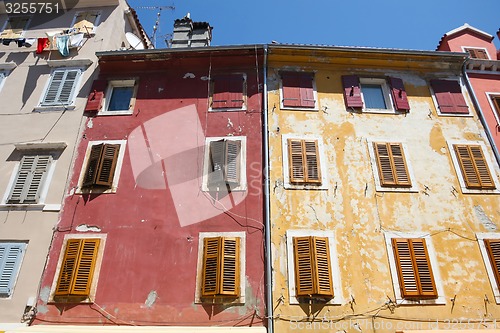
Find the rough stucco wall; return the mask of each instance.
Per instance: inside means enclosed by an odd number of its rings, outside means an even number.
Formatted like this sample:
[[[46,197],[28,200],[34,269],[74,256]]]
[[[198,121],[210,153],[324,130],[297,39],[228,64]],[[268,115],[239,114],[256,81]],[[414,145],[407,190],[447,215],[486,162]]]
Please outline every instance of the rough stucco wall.
[[[374,331],[393,332],[397,329],[430,329],[429,323],[410,322],[406,319],[442,320],[441,329],[451,322],[451,318],[490,319],[498,317],[500,311],[496,304],[474,233],[497,230],[500,200],[499,195],[462,195],[446,140],[476,140],[487,142],[477,117],[446,117],[438,116],[425,80],[425,74],[413,72],[395,72],[390,70],[356,71],[290,63],[268,71],[271,173],[271,203],[274,280],[273,289],[273,303],[276,307],[275,314],[276,331],[309,330],[325,331],[358,330],[365,332]],[[286,247],[286,230],[331,230],[335,234],[341,280],[342,305],[289,305],[288,270]],[[439,266],[432,268],[440,274],[446,301],[445,305],[402,306],[392,309],[388,299],[395,299],[384,235],[386,231],[430,233]],[[354,74],[397,76],[403,79],[410,102],[411,110],[407,115],[352,113],[346,111],[342,92],[341,75]],[[285,133],[300,136],[315,134],[322,138],[324,145],[328,177],[328,190],[288,190],[283,188],[282,137]],[[418,193],[376,192],[367,142],[368,139],[383,139],[404,142],[407,147],[407,159],[413,170],[418,189]],[[283,68],[314,71],[320,111],[315,112],[280,110],[278,71]],[[386,318],[372,319],[375,313]],[[491,303],[485,306],[485,294]],[[492,150],[488,147],[488,156],[492,157]],[[455,304],[449,301],[456,296]]]

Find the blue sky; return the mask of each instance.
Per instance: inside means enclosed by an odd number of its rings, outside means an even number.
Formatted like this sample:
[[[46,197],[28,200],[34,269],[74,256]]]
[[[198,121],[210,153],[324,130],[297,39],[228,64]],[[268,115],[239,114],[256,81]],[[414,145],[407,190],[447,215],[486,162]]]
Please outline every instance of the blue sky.
[[[495,36],[494,42],[498,49],[500,45],[496,33],[500,27],[500,0],[420,0],[416,1],[400,0],[362,0],[354,1],[318,0],[302,1],[298,0],[278,1],[251,0],[247,1],[233,0],[128,0],[129,4],[136,9],[140,19],[147,33],[151,36],[155,22],[157,10],[141,9],[140,6],[175,6],[175,10],[162,10],[156,48],[167,47],[161,36],[172,32],[174,19],[184,17],[188,11],[193,20],[209,22],[213,29],[212,46],[271,43],[273,40],[282,43],[288,43],[395,48],[423,50],[434,50],[443,34],[466,23]]]

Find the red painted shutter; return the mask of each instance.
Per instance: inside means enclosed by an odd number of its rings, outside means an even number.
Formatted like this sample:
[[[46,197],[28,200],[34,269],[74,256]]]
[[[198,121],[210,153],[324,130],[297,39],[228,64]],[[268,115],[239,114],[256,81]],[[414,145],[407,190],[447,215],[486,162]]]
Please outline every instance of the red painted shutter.
[[[243,95],[243,89],[244,79],[242,75],[237,74],[235,75],[230,75],[218,76],[214,78],[213,83],[212,109],[233,108],[242,108],[244,102]]]
[[[102,102],[104,96],[104,92],[107,86],[107,80],[95,80],[93,83],[91,91],[88,97],[87,103],[85,108],[85,112],[97,112],[100,110]]]
[[[313,84],[313,74],[309,73],[297,73],[289,72],[287,73],[282,73],[283,104],[284,107],[295,107],[314,108],[315,104]]]
[[[390,77],[389,81],[391,88],[391,92],[395,105],[396,110],[401,111],[408,111],[411,109],[410,108],[407,96],[404,85],[402,80],[403,79]]]
[[[436,97],[439,107],[441,113],[456,114],[468,114],[469,110],[466,102],[462,93],[461,87],[458,81],[444,80],[431,80],[431,85]]]
[[[363,108],[363,103],[361,95],[361,89],[360,84],[359,77],[354,75],[345,75],[341,77],[344,90],[344,95],[345,103],[347,108]]]

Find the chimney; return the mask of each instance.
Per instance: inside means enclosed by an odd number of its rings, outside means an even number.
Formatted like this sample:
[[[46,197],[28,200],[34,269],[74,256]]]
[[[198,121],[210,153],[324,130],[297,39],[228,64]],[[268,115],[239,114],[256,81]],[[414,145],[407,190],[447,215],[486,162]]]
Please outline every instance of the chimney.
[[[190,17],[189,13],[181,19],[174,20],[174,27],[171,48],[194,47],[205,47],[209,46],[212,38],[212,27],[206,22],[193,22]]]

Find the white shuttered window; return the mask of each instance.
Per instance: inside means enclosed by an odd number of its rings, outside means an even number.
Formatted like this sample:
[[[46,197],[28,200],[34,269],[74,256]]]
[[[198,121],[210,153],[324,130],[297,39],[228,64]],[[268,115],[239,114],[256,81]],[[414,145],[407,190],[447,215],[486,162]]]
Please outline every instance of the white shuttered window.
[[[22,157],[17,174],[8,199],[8,203],[21,204],[30,204],[37,203],[39,200],[41,191],[49,168],[52,161],[52,155],[26,155]]]
[[[0,242],[0,298],[7,297],[11,296],[12,294],[15,282],[20,266],[22,258],[26,245],[26,243],[16,242],[10,243],[4,242]]]
[[[81,69],[55,69],[52,73],[49,83],[44,95],[41,105],[44,106],[70,105],[74,103],[74,99],[78,82],[82,72]]]

